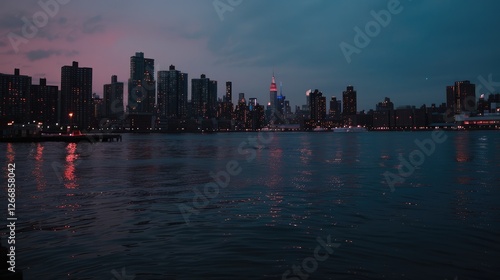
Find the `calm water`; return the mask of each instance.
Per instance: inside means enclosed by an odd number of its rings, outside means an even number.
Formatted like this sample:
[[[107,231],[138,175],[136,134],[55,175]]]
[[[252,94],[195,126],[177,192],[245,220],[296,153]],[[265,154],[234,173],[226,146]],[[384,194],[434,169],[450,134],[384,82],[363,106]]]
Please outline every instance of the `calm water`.
[[[314,258],[319,238],[340,244],[325,261],[306,262],[310,273],[301,268],[302,278],[292,273],[283,279],[324,279],[455,279],[500,279],[500,133],[489,131],[476,132],[446,132],[447,140],[436,147],[420,166],[391,192],[383,175],[387,171],[397,174],[401,165],[398,154],[406,158],[417,148],[413,140],[430,138],[431,132],[309,133],[282,133],[265,135],[271,142],[257,140],[247,146],[248,137],[257,137],[258,133],[243,133],[200,135],[125,135],[121,143],[74,144],[56,143],[28,144],[0,144],[3,178],[5,182],[7,163],[16,163],[17,193],[17,268],[23,269],[26,279],[281,279],[284,272]],[[229,184],[201,205],[203,200],[192,201],[212,179],[210,173],[227,169],[228,161],[242,169],[240,174],[229,177]],[[2,219],[5,225],[7,189],[1,191]],[[189,207],[198,212],[181,214],[181,209]],[[2,245],[6,245],[5,226],[2,226]]]

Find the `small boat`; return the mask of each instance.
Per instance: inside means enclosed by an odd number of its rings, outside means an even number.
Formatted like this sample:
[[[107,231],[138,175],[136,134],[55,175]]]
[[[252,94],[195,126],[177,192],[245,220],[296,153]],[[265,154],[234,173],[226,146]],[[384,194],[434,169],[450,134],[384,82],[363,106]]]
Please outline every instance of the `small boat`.
[[[319,126],[316,127],[311,131],[316,132],[324,132],[328,131],[327,129]]]

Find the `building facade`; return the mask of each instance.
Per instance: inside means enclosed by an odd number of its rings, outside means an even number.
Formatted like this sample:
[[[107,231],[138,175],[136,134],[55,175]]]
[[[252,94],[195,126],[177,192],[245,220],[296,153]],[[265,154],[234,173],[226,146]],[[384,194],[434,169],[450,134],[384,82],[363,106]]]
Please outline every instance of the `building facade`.
[[[310,101],[309,100],[310,108],[310,118],[312,121],[319,122],[325,120],[326,116],[326,98],[327,97],[323,96],[322,92],[317,89],[309,93],[309,97]]]
[[[352,115],[356,115],[357,111],[357,93],[354,89],[353,86],[347,86],[347,87],[346,91],[343,91],[343,115],[345,116]]]
[[[120,119],[124,113],[124,82],[118,82],[116,74],[111,77],[111,84],[105,84],[103,88],[104,117],[114,120]]]
[[[128,110],[130,114],[154,114],[154,107],[156,99],[156,88],[154,74],[154,59],[145,58],[143,52],[138,52],[130,58],[130,77],[128,83]]]
[[[55,125],[58,121],[57,117],[58,113],[58,86],[50,86],[46,84],[46,79],[42,78],[39,81],[39,85],[31,85],[31,91],[30,100],[31,107],[30,114],[32,119],[42,123],[45,125]]]
[[[157,76],[157,88],[158,92],[157,101],[159,113],[159,117],[166,118],[183,119],[187,118],[188,86],[188,74],[175,69],[175,65],[171,65],[168,71],[159,71]]]
[[[199,79],[192,79],[192,94],[191,96],[193,104],[193,114],[195,118],[202,118],[206,119],[215,117],[217,108],[217,81],[213,81],[207,78],[205,74],[202,74]]]
[[[467,81],[459,81],[455,82],[454,86],[446,86],[446,94],[447,106],[450,110],[456,114],[460,114],[464,112],[472,112],[476,110],[476,100],[475,85],[466,80]]]
[[[10,123],[24,124],[30,121],[30,98],[31,84],[32,80],[30,76],[20,75],[20,70],[15,68],[14,75],[0,73],[0,128]]]
[[[92,118],[92,83],[93,73],[92,68],[84,67],[79,67],[78,62],[73,62],[71,66],[63,66],[61,69],[61,97],[60,124],[76,126],[81,129],[88,129],[90,126]]]

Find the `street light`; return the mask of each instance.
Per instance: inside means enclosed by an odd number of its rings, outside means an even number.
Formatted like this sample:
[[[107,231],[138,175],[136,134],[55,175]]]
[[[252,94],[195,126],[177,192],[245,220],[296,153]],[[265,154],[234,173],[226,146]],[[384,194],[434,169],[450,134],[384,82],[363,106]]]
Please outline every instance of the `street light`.
[[[68,134],[72,129],[72,121],[73,113],[71,112],[68,114],[70,119],[70,124],[69,122],[70,125],[68,130]]]

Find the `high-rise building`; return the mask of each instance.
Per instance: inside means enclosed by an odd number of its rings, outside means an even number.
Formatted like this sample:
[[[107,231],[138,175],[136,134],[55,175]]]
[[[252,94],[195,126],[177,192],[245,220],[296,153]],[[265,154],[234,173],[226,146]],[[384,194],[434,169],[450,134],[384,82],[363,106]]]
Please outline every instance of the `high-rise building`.
[[[352,115],[356,115],[357,111],[357,94],[353,87],[354,86],[347,86],[347,90],[343,92],[343,115],[346,116]]]
[[[118,82],[116,74],[111,77],[111,84],[105,84],[103,89],[104,117],[116,120],[121,118],[124,113],[124,104],[123,100],[124,92],[124,82]]]
[[[27,123],[30,119],[30,94],[32,78],[28,76],[20,75],[20,70],[15,68],[14,75],[0,73],[0,127],[4,126],[12,122],[20,124]]]
[[[100,121],[103,117],[104,109],[104,100],[99,96],[95,93],[94,93],[92,97],[92,120],[91,124],[92,128],[99,128],[100,122]]]
[[[336,119],[336,120],[340,119],[342,107],[341,106],[341,100],[336,100],[338,99],[334,96],[332,96],[330,102],[329,117],[332,119]]]
[[[290,105],[290,101],[289,100],[285,100],[284,102],[285,106],[284,104],[285,111],[284,113],[287,118],[291,116],[292,114],[292,110]]]
[[[377,104],[376,105],[376,111],[390,111],[394,110],[394,106],[393,102],[391,102],[390,98],[386,97],[385,97],[384,101]]]
[[[235,108],[234,114],[235,116],[236,126],[238,130],[242,130],[248,128],[247,126],[249,117],[249,112],[247,104],[240,99],[238,103]]]
[[[208,78],[203,73],[199,79],[192,79],[192,94],[191,96],[193,104],[194,116],[196,118],[212,118],[216,116],[217,104],[217,81],[213,81]]]
[[[454,113],[458,111],[456,109],[455,106],[455,87],[453,86],[447,86],[446,89],[446,105],[448,110]]]
[[[280,91],[278,97],[277,95],[276,104],[276,111],[281,115],[279,116],[283,116],[285,112],[285,104],[286,98],[282,93],[282,83],[280,83]]]
[[[73,62],[71,66],[63,66],[61,69],[61,109],[60,122],[63,124],[77,126],[81,129],[88,129],[91,123],[92,113],[92,68],[84,67],[79,67],[78,62]]]
[[[278,92],[275,79],[274,73],[273,72],[272,81],[270,87],[270,106],[272,111],[275,112],[277,111],[278,107],[278,100],[277,92]]]
[[[324,120],[326,116],[326,98],[327,97],[323,96],[322,92],[317,89],[316,90],[310,93],[309,96],[310,102],[309,100],[310,106],[310,119],[317,122],[320,121]]]
[[[187,118],[188,87],[188,73],[182,73],[178,70],[175,69],[175,66],[171,65],[168,71],[159,71],[158,74],[157,84],[158,94],[157,101],[160,117],[165,117],[169,118],[182,119]]]
[[[46,83],[46,79],[41,78],[38,85],[31,85],[31,94],[30,98],[31,108],[31,118],[46,125],[53,124],[57,123],[58,101],[58,86],[48,86]]]
[[[222,100],[226,102],[232,103],[232,83],[231,81],[227,81],[226,84],[226,91],[225,100]]]
[[[156,92],[154,76],[154,59],[144,58],[144,53],[138,52],[130,58],[130,78],[128,82],[128,109],[130,114],[150,114],[154,113],[154,108],[156,97]]]
[[[249,98],[248,107],[249,105],[250,110],[253,110],[253,106],[254,107],[258,105],[257,98]]]
[[[476,102],[475,85],[466,80],[467,81],[459,81],[455,82],[454,86],[447,86],[446,91],[446,95],[447,105],[448,109],[451,109],[454,113],[459,114],[463,112],[471,112],[476,110]]]
[[[243,93],[239,93],[238,104],[241,103],[246,103],[245,96],[245,94]]]

